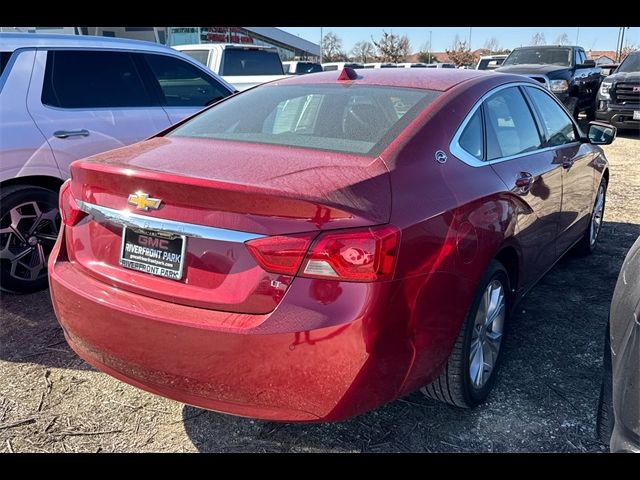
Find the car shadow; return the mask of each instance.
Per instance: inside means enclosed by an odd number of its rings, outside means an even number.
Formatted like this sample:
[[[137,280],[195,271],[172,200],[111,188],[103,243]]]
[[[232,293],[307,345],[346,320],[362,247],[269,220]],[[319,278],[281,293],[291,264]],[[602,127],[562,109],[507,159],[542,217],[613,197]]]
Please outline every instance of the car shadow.
[[[88,370],[93,369],[75,354],[65,340],[63,332],[54,314],[48,290],[31,294],[17,295],[0,293],[0,360],[14,362],[39,364],[52,367],[82,370]]]
[[[453,408],[428,399],[418,392],[346,421],[326,424],[302,424],[269,422],[230,416],[186,405],[182,412],[185,431],[198,450],[204,452],[289,452],[344,451],[370,452],[439,451],[603,451],[595,435],[595,414],[600,382],[604,333],[612,294],[622,262],[628,250],[640,234],[640,225],[605,221],[598,248],[592,256],[582,257],[569,253],[554,267],[516,308],[504,347],[504,361],[494,391],[486,404],[471,410]],[[531,439],[526,446],[511,444],[510,433],[517,431],[531,432]]]

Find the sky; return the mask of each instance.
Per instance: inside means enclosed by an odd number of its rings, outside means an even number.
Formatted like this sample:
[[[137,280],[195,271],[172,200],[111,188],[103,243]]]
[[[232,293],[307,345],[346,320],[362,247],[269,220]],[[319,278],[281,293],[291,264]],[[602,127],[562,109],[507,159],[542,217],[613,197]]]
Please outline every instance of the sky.
[[[543,32],[547,43],[554,43],[557,38],[566,32],[572,45],[576,43],[588,50],[616,50],[619,27],[578,27],[553,27],[510,27],[471,27],[471,49],[483,48],[486,41],[492,37],[496,37],[501,48],[512,48],[528,45],[533,35],[538,32]],[[461,40],[468,40],[470,31],[470,27],[322,27],[323,33],[334,32],[342,39],[344,50],[349,53],[355,43],[362,40],[379,39],[384,31],[407,35],[411,43],[412,52],[416,52],[428,44],[430,30],[432,37],[432,51],[443,51],[451,46],[457,33]],[[277,27],[318,44],[320,40],[320,27]],[[640,27],[632,27],[625,31],[625,44],[640,47]]]

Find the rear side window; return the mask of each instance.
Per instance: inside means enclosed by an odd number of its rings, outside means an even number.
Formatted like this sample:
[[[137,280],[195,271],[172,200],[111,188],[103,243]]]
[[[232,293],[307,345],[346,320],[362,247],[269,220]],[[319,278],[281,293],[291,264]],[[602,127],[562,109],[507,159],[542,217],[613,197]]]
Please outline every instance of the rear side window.
[[[481,161],[483,158],[483,139],[482,116],[482,109],[478,108],[467,124],[459,139],[459,145],[466,151]]]
[[[567,114],[548,94],[536,88],[526,87],[526,90],[538,111],[546,138],[545,146],[548,147],[572,143],[576,141],[576,135],[573,123]]]
[[[158,83],[161,93],[161,104],[167,106],[205,106],[228,96],[231,92],[211,76],[198,68],[181,59],[165,55],[151,54],[142,54],[145,59]]]
[[[271,75],[284,75],[281,61],[277,52],[273,51],[257,49],[229,48],[224,50],[222,64],[221,75],[232,76]]]
[[[484,102],[485,122],[487,130],[487,160],[491,160],[531,152],[541,148],[541,140],[532,114],[524,98],[517,87],[510,87],[495,93]]]
[[[152,105],[151,98],[145,87],[131,54],[127,52],[59,50],[61,51],[48,51],[42,97],[43,104],[55,107],[68,108],[146,107]]]
[[[12,54],[12,52],[0,52],[0,75],[3,73],[6,66]]]
[[[439,92],[417,89],[374,86],[348,86],[332,84],[328,85],[298,85],[266,86],[250,90],[229,99],[195,117],[173,131],[169,135],[278,145],[370,155],[377,155],[398,135],[417,114],[439,96]]]
[[[298,62],[296,68],[295,73],[300,74],[306,74],[311,73],[322,72],[322,66],[318,64],[314,63],[306,62]]]
[[[184,50],[181,52],[187,55],[206,66],[208,61],[209,50]]]

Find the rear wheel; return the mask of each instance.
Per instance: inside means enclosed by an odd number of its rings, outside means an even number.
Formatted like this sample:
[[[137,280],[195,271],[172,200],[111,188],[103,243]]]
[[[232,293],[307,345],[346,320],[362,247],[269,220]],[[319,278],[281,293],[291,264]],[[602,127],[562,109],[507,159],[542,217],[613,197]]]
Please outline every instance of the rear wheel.
[[[505,268],[500,262],[493,260],[478,286],[460,333],[442,374],[433,382],[420,390],[429,397],[458,407],[467,408],[473,407],[485,401],[491,390],[495,380],[497,368],[499,364],[503,335],[509,312],[509,299],[510,291],[509,278]]]
[[[606,200],[607,181],[603,178],[599,186],[588,226],[582,238],[576,245],[574,250],[579,255],[589,255],[595,250],[602,225]]]
[[[33,186],[14,185],[2,189],[0,197],[0,289],[5,292],[18,293],[33,292],[47,288],[47,261],[58,234],[60,221],[57,192],[44,188]]]

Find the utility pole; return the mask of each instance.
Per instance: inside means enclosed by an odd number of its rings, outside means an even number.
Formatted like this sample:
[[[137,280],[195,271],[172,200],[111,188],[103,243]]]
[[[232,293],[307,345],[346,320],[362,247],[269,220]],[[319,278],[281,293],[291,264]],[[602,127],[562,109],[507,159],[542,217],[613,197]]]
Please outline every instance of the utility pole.
[[[320,58],[319,63],[322,64],[323,62],[323,54],[322,50],[323,36],[323,27],[320,27]]]
[[[431,59],[432,43],[432,31],[429,31],[429,42],[428,59],[428,63],[431,63]]]
[[[578,46],[578,42],[579,38],[580,27],[577,27],[576,40],[576,41],[575,45]]]
[[[630,27],[622,27],[622,32],[620,46],[620,60],[622,60],[622,56],[625,45],[624,43],[625,31],[625,30],[629,28]]]
[[[469,50],[473,50],[471,48],[471,39],[472,31],[472,27],[470,27],[469,30],[469,46],[468,44]]]

